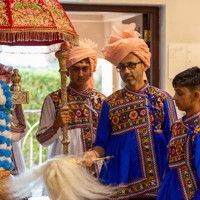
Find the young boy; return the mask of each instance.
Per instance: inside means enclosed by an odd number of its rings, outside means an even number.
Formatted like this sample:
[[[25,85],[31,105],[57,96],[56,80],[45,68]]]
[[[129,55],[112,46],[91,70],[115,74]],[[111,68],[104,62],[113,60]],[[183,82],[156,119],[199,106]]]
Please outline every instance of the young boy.
[[[174,99],[177,107],[180,111],[185,111],[185,115],[180,119],[175,122],[172,126],[172,136],[170,142],[168,146],[168,161],[169,169],[166,175],[162,184],[158,195],[157,200],[200,200],[200,67],[192,67],[182,72],[175,76],[172,83],[175,91]]]

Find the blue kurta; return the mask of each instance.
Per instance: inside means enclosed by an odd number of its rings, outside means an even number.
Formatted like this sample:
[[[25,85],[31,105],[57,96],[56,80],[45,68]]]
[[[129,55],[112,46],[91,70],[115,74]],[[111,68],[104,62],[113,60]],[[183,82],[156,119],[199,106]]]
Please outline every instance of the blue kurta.
[[[171,96],[167,93],[159,89],[146,84],[140,91],[136,92],[131,91],[126,88],[117,91],[107,98],[104,102],[97,131],[97,139],[93,146],[100,146],[104,148],[107,156],[113,156],[115,157],[104,163],[100,174],[100,178],[103,183],[115,185],[122,184],[122,187],[119,193],[114,196],[113,199],[123,199],[132,197],[156,197],[162,180],[163,175],[167,165],[167,147],[170,137],[170,128],[176,117],[175,107]]]
[[[172,137],[168,146],[169,152],[169,170],[166,175],[159,191],[158,200],[200,200],[200,112],[186,119],[184,117],[175,123],[172,128]]]

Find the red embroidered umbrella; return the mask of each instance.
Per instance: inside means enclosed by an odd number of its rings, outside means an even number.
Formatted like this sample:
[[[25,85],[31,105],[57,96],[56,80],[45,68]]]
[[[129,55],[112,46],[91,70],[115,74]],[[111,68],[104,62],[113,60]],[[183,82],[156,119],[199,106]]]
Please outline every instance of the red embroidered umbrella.
[[[49,45],[65,41],[69,41],[73,44],[78,44],[78,36],[71,22],[66,13],[62,7],[57,0],[0,0],[0,45],[24,45],[28,46],[32,45],[36,46],[41,45]]]
[[[0,45],[5,45],[14,46],[18,45],[33,46],[44,46],[64,42],[69,42],[73,45],[78,45],[78,35],[75,30],[66,13],[62,7],[57,0],[0,0]],[[67,109],[66,79],[66,61],[67,53],[64,45],[62,45],[62,49],[56,52],[56,57],[58,58],[60,66],[61,81],[62,101],[63,109]],[[63,130],[63,137],[64,153],[67,154],[68,153],[67,148],[69,141],[67,137],[67,125]]]

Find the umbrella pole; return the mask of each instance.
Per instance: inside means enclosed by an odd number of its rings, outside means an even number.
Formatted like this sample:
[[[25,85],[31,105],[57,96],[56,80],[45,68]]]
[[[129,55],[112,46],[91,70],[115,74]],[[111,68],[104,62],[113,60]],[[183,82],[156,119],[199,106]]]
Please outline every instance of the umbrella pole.
[[[61,78],[61,100],[62,106],[61,110],[68,110],[67,101],[67,82],[66,84],[67,78],[66,74],[67,70],[66,67],[67,51],[65,49],[61,49],[56,52],[55,55],[57,58],[59,62],[60,70],[59,70]],[[68,125],[66,124],[63,128],[63,138],[62,142],[63,146],[63,152],[66,156],[68,153],[68,144],[71,142],[68,139]]]

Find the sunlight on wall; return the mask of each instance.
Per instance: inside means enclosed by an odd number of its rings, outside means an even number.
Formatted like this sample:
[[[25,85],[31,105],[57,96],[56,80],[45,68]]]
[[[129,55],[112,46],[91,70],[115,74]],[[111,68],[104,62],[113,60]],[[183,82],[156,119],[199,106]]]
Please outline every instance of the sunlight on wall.
[[[57,58],[55,56],[55,52],[59,49],[60,45],[61,44],[54,44],[56,45],[44,46],[5,46],[7,45],[0,46],[0,63],[5,64],[3,65],[11,66],[15,68],[38,68],[43,69],[41,68],[48,69],[54,67],[54,69],[59,67],[58,64]]]
[[[5,65],[16,67],[28,67],[30,66],[35,68],[39,68],[44,67],[48,65],[48,62],[44,55],[40,55],[22,54],[13,54],[1,53],[0,56],[1,63],[3,63]]]
[[[112,84],[113,80],[112,73],[112,64],[104,59],[98,59],[98,67],[100,67],[103,69],[101,70],[102,76],[102,82],[101,80],[102,86],[102,93],[106,95],[107,96],[111,94],[112,92]]]

